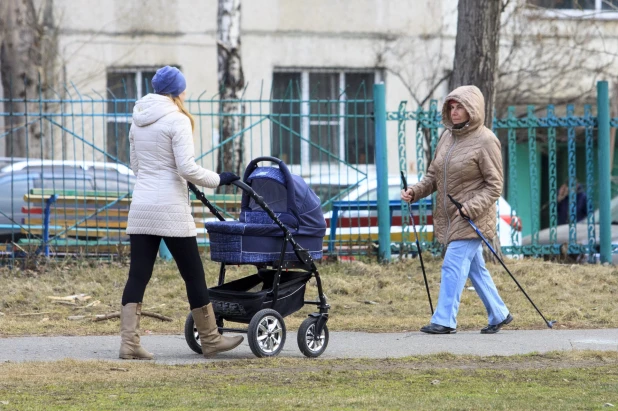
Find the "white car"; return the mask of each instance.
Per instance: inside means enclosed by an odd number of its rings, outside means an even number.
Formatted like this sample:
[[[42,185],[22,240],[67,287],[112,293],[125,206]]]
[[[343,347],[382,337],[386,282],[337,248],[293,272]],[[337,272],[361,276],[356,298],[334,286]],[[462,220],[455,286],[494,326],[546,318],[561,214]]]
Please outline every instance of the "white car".
[[[377,179],[373,178],[368,178],[354,186],[350,179],[343,178],[340,180],[335,176],[327,176],[320,178],[310,178],[304,179],[321,199],[323,203],[332,198],[336,201],[376,201],[378,197],[377,190]],[[337,232],[336,239],[344,241],[348,239],[357,237],[377,239],[378,234],[377,219],[377,210],[360,209],[340,210],[338,214]],[[512,226],[511,207],[505,199],[500,197],[498,201],[498,212],[497,225],[501,246],[521,245],[521,223],[514,213],[514,219]],[[396,200],[401,200],[401,181],[399,176],[388,176],[388,191],[389,201]],[[401,211],[394,209],[391,230],[391,241],[396,242],[401,241],[402,230],[401,225]],[[428,235],[427,240],[433,239],[433,227],[431,223],[432,210],[429,206],[427,211],[428,223],[424,230]],[[410,173],[407,177],[409,186],[416,183],[419,177]],[[329,228],[332,215],[332,210],[325,213],[325,217]],[[417,231],[421,228],[417,225]],[[415,210],[414,214],[419,215]]]

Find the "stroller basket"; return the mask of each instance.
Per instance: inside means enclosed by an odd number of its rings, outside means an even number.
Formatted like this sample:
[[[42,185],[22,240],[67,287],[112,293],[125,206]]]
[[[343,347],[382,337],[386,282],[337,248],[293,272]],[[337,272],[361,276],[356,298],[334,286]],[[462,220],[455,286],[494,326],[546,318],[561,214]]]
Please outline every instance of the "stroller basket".
[[[305,272],[285,272],[281,274],[277,299],[271,307],[273,282],[277,270],[267,269],[260,269],[257,274],[252,275],[217,286],[209,289],[210,298],[216,315],[225,320],[242,323],[249,323],[254,315],[259,311],[265,308],[272,308],[284,317],[297,311],[303,307],[306,284],[311,277],[311,273]]]
[[[280,254],[284,239],[281,230],[275,225],[250,224],[236,221],[227,221],[223,222],[210,222],[206,224],[210,239],[211,247],[211,260],[233,264],[250,264],[265,263],[272,264],[280,259]],[[322,257],[323,237],[316,237],[298,235],[294,237],[298,244],[309,251],[312,258],[319,261]],[[292,247],[288,243],[284,257],[284,261],[298,261]]]

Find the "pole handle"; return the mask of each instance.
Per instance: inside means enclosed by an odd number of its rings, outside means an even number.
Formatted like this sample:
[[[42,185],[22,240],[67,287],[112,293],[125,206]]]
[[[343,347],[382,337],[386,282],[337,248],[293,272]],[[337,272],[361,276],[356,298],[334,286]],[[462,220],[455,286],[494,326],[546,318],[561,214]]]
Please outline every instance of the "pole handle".
[[[407,182],[406,178],[403,171],[400,171],[401,175],[402,182],[404,191],[408,189]]]
[[[462,218],[469,221],[470,219],[463,211],[463,207],[461,203],[457,202],[450,194],[447,194],[447,196],[450,200],[457,208]]]

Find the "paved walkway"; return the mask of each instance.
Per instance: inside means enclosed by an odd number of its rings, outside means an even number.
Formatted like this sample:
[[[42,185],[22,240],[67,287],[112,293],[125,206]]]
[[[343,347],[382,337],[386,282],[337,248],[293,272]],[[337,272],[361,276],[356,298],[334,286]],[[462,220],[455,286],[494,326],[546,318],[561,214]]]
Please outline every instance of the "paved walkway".
[[[478,331],[462,332],[450,335],[429,335],[418,332],[402,333],[331,332],[329,344],[322,358],[391,358],[447,352],[454,354],[489,355],[508,355],[565,350],[593,350],[618,351],[618,329],[572,330],[505,330],[493,335],[482,335]],[[81,360],[117,360],[120,336],[86,336],[82,337],[32,337],[0,338],[0,363],[8,361],[51,361],[69,358]],[[142,337],[143,346],[155,354],[157,362],[167,364],[185,364],[205,361],[202,357],[191,351],[182,335],[147,335]],[[246,340],[238,348],[231,352],[218,355],[215,360],[255,359]],[[303,357],[297,346],[295,332],[290,332],[280,357]]]

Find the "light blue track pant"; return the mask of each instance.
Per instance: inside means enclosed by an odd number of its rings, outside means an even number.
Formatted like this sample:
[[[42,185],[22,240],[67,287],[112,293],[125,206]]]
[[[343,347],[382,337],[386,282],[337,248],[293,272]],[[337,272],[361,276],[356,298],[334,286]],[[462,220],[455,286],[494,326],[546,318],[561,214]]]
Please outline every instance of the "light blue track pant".
[[[482,239],[477,239],[452,241],[447,249],[442,267],[441,282],[437,307],[431,322],[445,327],[456,328],[457,324],[456,319],[460,303],[461,295],[467,279],[469,277],[477,293],[481,299],[488,313],[488,324],[495,325],[501,323],[508,316],[508,310],[500,297],[489,272],[486,268],[482,253]]]

